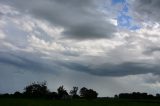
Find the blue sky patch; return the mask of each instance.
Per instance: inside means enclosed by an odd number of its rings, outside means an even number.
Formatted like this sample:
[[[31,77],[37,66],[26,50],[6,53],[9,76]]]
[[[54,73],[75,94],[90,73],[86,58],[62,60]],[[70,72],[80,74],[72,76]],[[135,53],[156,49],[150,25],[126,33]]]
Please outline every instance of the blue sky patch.
[[[124,0],[112,0],[112,4],[123,3],[126,1]]]
[[[128,15],[129,8],[129,4],[125,1],[127,0],[112,0],[112,5],[121,4],[122,6],[122,8],[117,15],[117,19],[118,27],[122,28],[126,28],[130,30],[136,30],[141,28],[137,25],[135,25],[134,26],[132,17]]]

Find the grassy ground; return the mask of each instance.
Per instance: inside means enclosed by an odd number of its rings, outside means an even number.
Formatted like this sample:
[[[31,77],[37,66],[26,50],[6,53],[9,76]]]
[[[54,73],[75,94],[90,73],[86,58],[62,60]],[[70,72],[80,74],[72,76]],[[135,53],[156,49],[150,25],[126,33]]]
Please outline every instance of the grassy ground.
[[[158,101],[148,100],[115,100],[111,99],[99,100],[94,100],[90,101],[86,100],[49,100],[33,99],[20,99],[4,98],[0,98],[0,106],[160,106],[160,101],[156,100]]]

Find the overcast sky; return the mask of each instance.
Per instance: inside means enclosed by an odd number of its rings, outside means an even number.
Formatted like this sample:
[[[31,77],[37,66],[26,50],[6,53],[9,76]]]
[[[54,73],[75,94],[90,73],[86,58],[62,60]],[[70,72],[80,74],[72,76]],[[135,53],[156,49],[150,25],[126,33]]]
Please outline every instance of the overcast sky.
[[[137,91],[151,93],[153,94],[160,93],[160,13],[159,15],[160,7],[160,0],[0,0],[0,93],[12,93],[16,91],[22,91],[25,86],[35,81],[47,81],[50,91],[55,91],[62,84],[69,91],[74,86],[92,88],[98,92],[100,96],[111,96],[123,92],[130,92]]]

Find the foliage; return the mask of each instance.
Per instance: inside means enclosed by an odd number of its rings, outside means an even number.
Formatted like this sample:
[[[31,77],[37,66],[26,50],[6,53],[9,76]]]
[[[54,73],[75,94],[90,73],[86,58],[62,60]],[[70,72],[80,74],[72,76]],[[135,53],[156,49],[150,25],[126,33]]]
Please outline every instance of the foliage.
[[[47,90],[46,82],[40,82],[42,83],[38,82],[37,83],[33,83],[25,87],[24,95],[28,97],[45,97],[49,92],[48,88]]]
[[[38,98],[45,99],[43,98],[50,99],[62,99],[60,100],[67,99],[81,99],[79,100],[88,99],[96,99],[98,95],[98,93],[92,89],[89,89],[85,87],[82,87],[79,92],[80,95],[77,94],[79,88],[74,86],[72,90],[70,90],[70,96],[68,93],[65,89],[63,85],[58,88],[57,91],[58,92],[53,92],[49,91],[47,87],[47,83],[44,81],[45,82],[41,82],[33,83],[29,85],[24,88],[24,92],[21,93],[21,92],[16,91],[15,93],[11,94],[5,93],[7,94],[0,94],[0,98]],[[156,96],[154,96],[150,94],[137,92],[132,92],[134,93],[120,93],[119,95],[115,95],[114,99],[125,99],[146,100],[160,100],[160,94],[156,94]]]
[[[160,106],[160,102],[159,100],[155,101],[157,100],[129,100],[113,99],[102,99],[90,100],[92,101],[88,100],[80,100],[82,99],[74,100],[76,99],[69,101],[71,100],[65,101],[67,100],[54,100],[38,99],[19,99],[15,98],[17,99],[9,98],[1,98],[0,101],[0,106]]]
[[[80,96],[87,99],[93,99],[97,98],[98,94],[97,92],[92,89],[88,89],[84,87],[80,89]]]
[[[79,95],[77,94],[78,90],[78,87],[73,87],[73,88],[70,92],[70,93],[73,99],[74,98],[79,98]]]
[[[59,99],[63,99],[67,98],[69,94],[67,92],[64,88],[63,85],[61,86],[57,89],[58,93],[58,97]]]
[[[154,96],[150,94],[137,92],[132,92],[134,93],[121,93],[118,95],[114,97],[116,97],[122,99],[156,99],[160,98],[159,94],[158,94],[155,96]]]

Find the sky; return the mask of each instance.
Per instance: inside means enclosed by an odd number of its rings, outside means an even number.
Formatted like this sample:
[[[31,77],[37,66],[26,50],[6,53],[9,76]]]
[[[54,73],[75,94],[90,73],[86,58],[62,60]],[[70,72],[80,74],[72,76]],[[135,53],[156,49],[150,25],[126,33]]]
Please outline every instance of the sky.
[[[20,91],[22,92],[25,86],[33,82],[42,81],[47,81],[48,86],[51,91],[55,91],[59,86],[64,85],[64,86],[68,92],[73,86],[92,88],[97,91],[101,97],[104,96],[113,96],[116,94],[124,92],[132,92],[134,91],[145,92],[153,94],[160,93],[160,23],[160,0],[0,0],[0,93],[12,93],[16,91]]]

